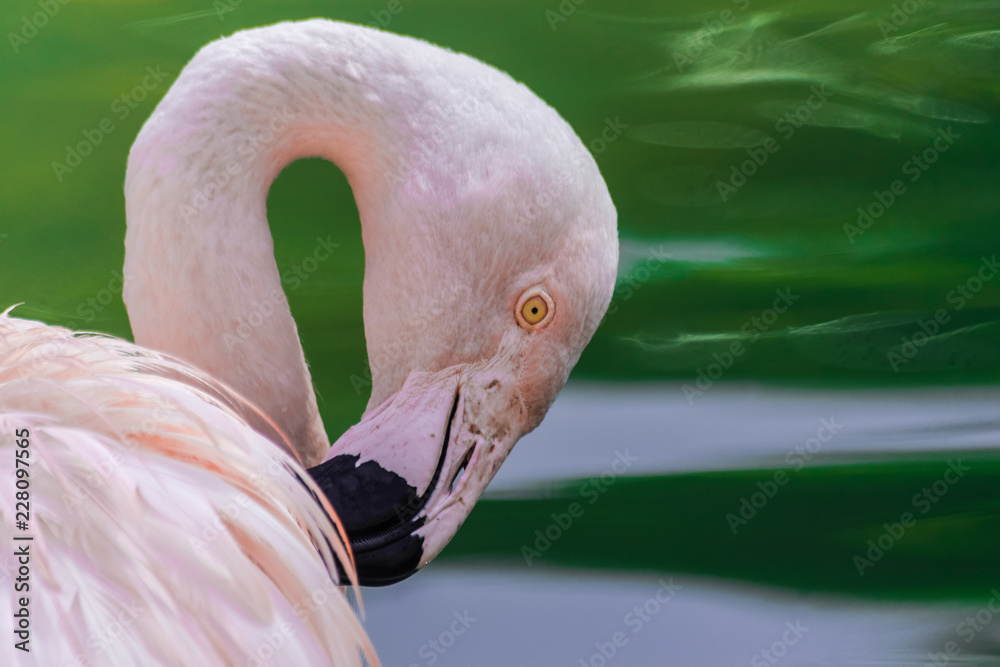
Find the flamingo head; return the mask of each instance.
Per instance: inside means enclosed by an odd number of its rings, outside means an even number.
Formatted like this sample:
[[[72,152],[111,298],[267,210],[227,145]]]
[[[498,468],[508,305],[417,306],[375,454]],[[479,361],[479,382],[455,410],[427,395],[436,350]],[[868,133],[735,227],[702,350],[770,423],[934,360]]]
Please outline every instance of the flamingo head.
[[[366,222],[365,328],[374,389],[364,418],[335,442],[323,462],[309,470],[331,502],[348,533],[362,585],[387,585],[408,577],[440,553],[455,534],[517,441],[540,423],[607,310],[615,281],[618,253],[616,213],[595,162],[575,133],[555,112],[522,86],[505,77],[474,113],[452,115],[446,140],[432,144],[433,151],[416,152],[396,179],[388,203]]]
[[[182,72],[143,129],[130,154],[126,188],[128,223],[124,295],[137,342],[194,364],[254,404],[245,419],[266,433],[279,429],[331,503],[351,542],[361,584],[377,585],[400,581],[433,559],[453,537],[516,442],[540,423],[607,310],[616,278],[618,251],[616,211],[594,159],[570,126],[552,108],[511,77],[475,59],[410,37],[314,18],[244,31],[206,46]],[[343,169],[356,197],[365,249],[364,319],[372,392],[364,417],[329,447],[292,314],[283,293],[266,217],[266,191],[283,165],[307,155],[325,157]],[[269,305],[258,326],[247,327],[247,312],[257,313]]]

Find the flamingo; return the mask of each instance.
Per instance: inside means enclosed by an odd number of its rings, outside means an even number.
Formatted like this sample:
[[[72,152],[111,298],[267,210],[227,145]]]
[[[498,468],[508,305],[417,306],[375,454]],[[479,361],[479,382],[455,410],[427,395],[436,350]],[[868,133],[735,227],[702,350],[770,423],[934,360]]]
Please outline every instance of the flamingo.
[[[5,664],[76,665],[352,665],[378,661],[353,610],[358,585],[391,585],[430,562],[452,538],[516,442],[539,424],[605,314],[615,282],[618,246],[615,209],[594,160],[568,124],[528,88],[480,61],[415,39],[341,22],[313,19],[246,30],[210,43],[189,62],[145,124],[130,151],[125,182],[127,228],[123,292],[136,344],[0,314],[0,423],[4,464],[27,481],[27,528],[16,528],[13,490],[0,495],[4,544],[27,550],[27,557],[0,559]],[[330,444],[320,417],[309,371],[276,265],[264,204],[270,185],[287,163],[311,155],[329,159],[347,175],[359,209],[366,259],[363,316],[372,376],[371,397],[360,422]],[[29,653],[11,644],[27,635]],[[24,592],[14,592],[28,562]]]

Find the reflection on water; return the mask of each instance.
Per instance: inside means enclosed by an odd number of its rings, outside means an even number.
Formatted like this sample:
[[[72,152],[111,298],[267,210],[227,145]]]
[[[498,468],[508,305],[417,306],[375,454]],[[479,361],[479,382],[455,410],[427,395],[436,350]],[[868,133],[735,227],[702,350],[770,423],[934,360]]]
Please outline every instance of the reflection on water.
[[[750,386],[714,386],[690,403],[679,385],[569,386],[540,427],[520,443],[465,526],[442,557],[412,579],[394,588],[365,591],[369,629],[387,665],[774,665],[1000,665],[1000,578],[996,573],[1000,508],[998,501],[1000,421],[995,415],[1000,389],[971,387],[898,391],[801,391]]]
[[[881,137],[899,139],[903,130],[926,135],[932,134],[933,130],[915,122],[907,124],[896,115],[885,112],[878,112],[831,102],[807,113],[796,113],[802,105],[802,100],[769,100],[754,105],[760,115],[778,122],[791,114],[797,123],[809,126],[861,130]]]
[[[781,592],[677,575],[627,575],[574,573],[538,568],[495,569],[432,565],[409,581],[392,588],[365,591],[366,625],[384,664],[404,666],[588,665],[697,667],[778,664],[791,666],[880,665],[901,667],[932,664],[965,665],[1000,665],[1000,593],[986,588],[977,604],[962,605],[879,603]],[[945,656],[951,641],[952,657]]]
[[[663,67],[648,70],[640,85],[644,89],[686,89],[800,82],[821,82],[866,104],[884,105],[927,118],[975,123],[989,122],[990,114],[956,100],[900,90],[900,86],[914,83],[900,81],[900,65],[922,66],[926,76],[988,77],[1000,62],[997,55],[1000,31],[982,28],[993,23],[997,6],[996,2],[952,3],[941,6],[921,4],[913,12],[903,13],[896,4],[850,15],[842,5],[812,3],[808,13],[783,10],[763,11],[739,1],[739,7],[722,6],[660,22],[648,19],[640,25],[628,16],[622,21],[657,45],[663,57]],[[853,124],[834,124],[829,127],[859,127]]]
[[[787,454],[814,436],[822,419],[834,419],[845,426],[823,446],[822,455],[810,464],[821,465],[893,460],[911,452],[940,453],[950,450],[991,452],[1000,448],[1000,387],[958,387],[897,390],[812,390],[768,387],[750,384],[713,384],[689,400],[684,384],[614,385],[575,383],[565,388],[541,425],[517,445],[488,488],[487,496],[507,496],[518,489],[542,485],[551,480],[584,478],[606,468],[618,447],[627,447],[639,460],[628,474],[649,475],[707,470],[727,470],[781,467]],[[692,377],[688,385],[698,388],[697,378]]]
[[[627,136],[637,141],[657,145],[684,148],[744,148],[757,146],[767,141],[770,137],[755,129],[724,123],[696,121],[660,123],[632,127],[627,130]]]

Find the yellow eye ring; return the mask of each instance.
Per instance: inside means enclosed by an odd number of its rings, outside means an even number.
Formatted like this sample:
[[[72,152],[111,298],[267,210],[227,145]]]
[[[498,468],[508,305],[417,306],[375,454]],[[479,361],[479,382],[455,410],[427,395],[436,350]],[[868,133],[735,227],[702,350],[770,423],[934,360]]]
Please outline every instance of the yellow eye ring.
[[[533,289],[525,292],[519,300],[516,309],[516,319],[521,327],[528,330],[535,330],[549,321],[554,310],[554,304],[551,298],[544,290]]]

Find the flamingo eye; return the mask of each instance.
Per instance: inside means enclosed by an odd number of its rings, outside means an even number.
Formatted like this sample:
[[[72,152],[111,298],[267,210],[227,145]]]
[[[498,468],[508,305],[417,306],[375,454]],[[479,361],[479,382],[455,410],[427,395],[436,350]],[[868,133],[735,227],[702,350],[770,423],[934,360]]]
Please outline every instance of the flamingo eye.
[[[530,330],[537,328],[550,318],[550,313],[554,310],[551,298],[545,291],[532,290],[521,297],[516,313],[518,322],[521,327]]]

